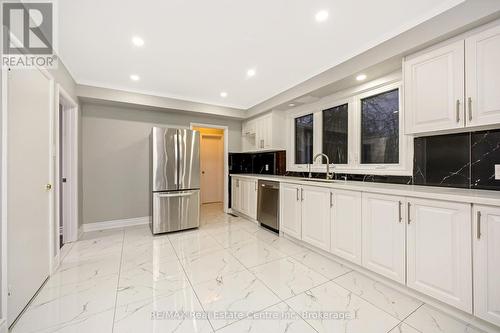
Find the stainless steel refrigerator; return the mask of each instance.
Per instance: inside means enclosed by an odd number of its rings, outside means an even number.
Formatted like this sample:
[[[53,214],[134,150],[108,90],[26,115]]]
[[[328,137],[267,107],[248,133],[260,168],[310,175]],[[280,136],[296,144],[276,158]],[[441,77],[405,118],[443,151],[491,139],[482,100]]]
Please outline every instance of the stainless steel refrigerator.
[[[176,231],[198,227],[200,218],[200,135],[198,131],[153,127],[151,134],[151,180],[152,196],[150,229],[154,234]]]

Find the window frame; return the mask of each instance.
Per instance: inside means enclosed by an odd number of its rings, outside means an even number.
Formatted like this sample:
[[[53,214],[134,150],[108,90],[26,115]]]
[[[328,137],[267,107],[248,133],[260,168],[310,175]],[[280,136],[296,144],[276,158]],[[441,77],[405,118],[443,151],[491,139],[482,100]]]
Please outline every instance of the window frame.
[[[287,171],[307,172],[310,166],[306,164],[295,164],[295,145],[295,133],[294,128],[295,118],[313,113],[313,156],[322,151],[323,121],[323,110],[348,103],[348,164],[330,164],[330,169],[337,173],[367,174],[380,175],[396,175],[407,176],[413,174],[413,137],[405,134],[404,125],[405,121],[403,84],[400,77],[396,80],[390,80],[376,85],[368,83],[343,95],[337,94],[325,97],[314,103],[302,106],[299,110],[293,110],[287,116],[289,120],[287,128],[288,145],[287,150]],[[390,91],[398,88],[399,98],[399,163],[383,164],[361,164],[361,100],[375,95]],[[326,164],[318,164],[322,161],[318,159],[311,167],[312,172],[326,173]]]
[[[313,134],[312,153],[312,157],[314,157],[315,151],[315,140],[314,133],[316,118],[313,112],[309,112],[299,116],[295,116],[293,119],[293,138],[294,146],[293,144],[294,151],[293,149],[294,164],[299,165],[305,165],[307,166],[309,164],[298,164],[294,161],[296,161],[296,141],[297,143],[296,134],[296,128],[297,130],[296,121],[299,117],[300,118],[311,115],[312,117],[313,124],[312,128]]]
[[[348,166],[351,162],[352,155],[350,147],[352,139],[351,137],[352,127],[353,126],[352,121],[350,114],[351,114],[350,107],[351,109],[352,104],[349,99],[345,99],[343,103],[338,103],[343,100],[336,101],[331,107],[325,108],[321,110],[321,127],[319,135],[320,138],[321,152],[323,152],[323,134],[324,129],[323,124],[324,116],[324,112],[333,108],[345,105],[347,105],[348,122],[347,125],[347,163],[343,164],[338,164],[338,166]],[[329,164],[334,165],[333,162]]]

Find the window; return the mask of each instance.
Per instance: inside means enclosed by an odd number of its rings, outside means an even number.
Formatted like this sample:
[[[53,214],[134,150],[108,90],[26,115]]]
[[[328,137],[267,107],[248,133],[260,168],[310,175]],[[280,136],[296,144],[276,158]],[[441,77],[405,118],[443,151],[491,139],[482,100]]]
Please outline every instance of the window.
[[[399,163],[399,89],[395,89],[361,99],[361,164],[390,164]]]
[[[403,118],[400,95],[402,90],[400,77],[392,74],[385,78],[340,92],[325,97],[313,103],[303,105],[290,111],[287,122],[289,137],[286,145],[291,149],[287,151],[287,170],[301,172],[309,170],[309,164],[313,155],[320,153],[326,154],[337,173],[347,173],[377,175],[411,175],[413,171],[413,137],[404,134]],[[312,172],[326,172],[325,159],[314,161],[310,167]],[[387,79],[386,84],[379,84],[382,79]]]
[[[313,114],[309,114],[296,118],[295,119],[295,164],[307,164],[312,162],[313,152]]]
[[[337,106],[322,111],[323,122],[322,137],[322,152],[329,157],[330,163],[337,164],[348,164],[348,103]],[[322,163],[326,163],[325,159]]]

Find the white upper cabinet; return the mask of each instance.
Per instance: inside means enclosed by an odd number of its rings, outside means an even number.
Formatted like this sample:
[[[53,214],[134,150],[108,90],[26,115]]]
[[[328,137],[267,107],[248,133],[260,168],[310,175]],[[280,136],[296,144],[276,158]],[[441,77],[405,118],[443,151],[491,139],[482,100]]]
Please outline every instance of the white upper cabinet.
[[[281,183],[280,188],[280,230],[286,234],[298,239],[301,239],[302,232],[301,227],[301,187],[298,185]]]
[[[467,312],[472,313],[472,279],[471,210],[470,204],[420,199],[408,199],[409,211],[407,230],[407,285],[416,290],[433,297]]]
[[[331,248],[330,252],[338,256],[357,264],[361,265],[361,193],[356,191],[340,190],[333,190],[331,193],[331,210],[330,214],[331,220]]]
[[[465,40],[466,78],[467,118],[468,124],[472,126],[488,125],[500,123],[500,25],[488,30],[475,34]]]
[[[500,84],[500,25],[470,35],[466,38],[407,57],[404,63],[405,117],[405,128],[406,134],[423,134],[450,131],[455,132],[461,128],[465,131],[475,127],[491,128],[500,125],[500,96],[498,88]]]
[[[478,205],[474,207],[473,241],[474,265],[474,314],[478,317],[490,322],[496,325],[500,326],[500,208],[496,207],[482,206]]]
[[[454,43],[409,59],[404,65],[405,101],[406,123],[406,134],[461,128],[464,124],[464,42],[461,40]]]
[[[404,284],[405,282],[405,228],[404,207],[405,199],[401,197],[380,194],[362,193],[362,265],[368,269]]]
[[[330,192],[329,188],[306,186],[301,187],[302,213],[302,240],[310,244],[326,251],[330,251]]]
[[[284,115],[279,111],[272,111],[271,113],[249,120],[243,122],[242,127],[242,151],[256,151],[277,150],[281,150],[285,149],[285,125]]]

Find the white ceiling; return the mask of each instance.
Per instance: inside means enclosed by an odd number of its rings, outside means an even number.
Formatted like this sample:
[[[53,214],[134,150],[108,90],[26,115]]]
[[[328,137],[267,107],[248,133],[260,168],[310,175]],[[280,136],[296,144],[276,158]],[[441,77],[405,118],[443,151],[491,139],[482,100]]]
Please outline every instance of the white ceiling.
[[[248,1],[237,0],[60,0],[59,5],[59,54],[78,83],[246,109],[304,81],[464,1],[462,0],[257,0]],[[325,22],[317,23],[314,15],[321,10],[327,10],[330,16]],[[145,40],[144,46],[138,48],[132,44],[131,38],[137,35]],[[247,78],[246,73],[251,67],[257,71],[255,77]],[[141,79],[135,83],[128,77],[136,73]],[[222,90],[229,94],[226,98],[219,97]]]

